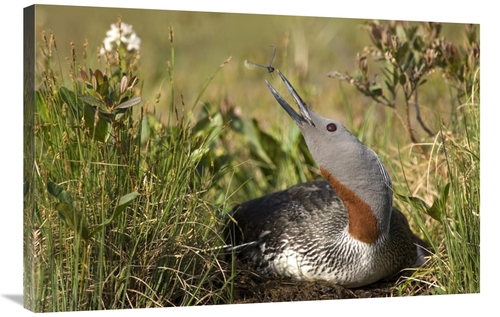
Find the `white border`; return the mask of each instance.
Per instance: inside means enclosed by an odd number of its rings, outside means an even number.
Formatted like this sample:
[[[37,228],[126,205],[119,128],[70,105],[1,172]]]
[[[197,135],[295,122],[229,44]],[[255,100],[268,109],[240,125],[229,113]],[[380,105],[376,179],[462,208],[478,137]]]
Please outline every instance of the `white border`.
[[[369,1],[365,0],[334,2],[314,0],[302,1],[248,2],[212,0],[208,1],[195,0],[172,1],[162,4],[158,1],[107,0],[106,7],[118,7],[221,12],[232,12],[362,18],[441,21],[446,22],[469,22],[481,24],[481,99],[483,106],[481,120],[481,156],[482,160],[481,197],[482,206],[481,245],[481,294],[387,299],[345,300],[274,304],[256,304],[112,311],[102,312],[79,312],[77,316],[130,316],[134,314],[149,316],[162,316],[166,313],[188,315],[231,313],[282,313],[285,309],[288,315],[305,315],[329,309],[328,314],[335,315],[342,312],[385,316],[398,315],[410,316],[426,314],[439,315],[443,313],[456,316],[469,315],[483,311],[487,300],[492,300],[499,281],[498,274],[492,268],[497,263],[493,252],[499,249],[497,236],[492,234],[494,225],[498,224],[500,209],[493,200],[492,191],[498,186],[494,178],[499,177],[497,165],[499,161],[495,148],[499,143],[497,137],[499,98],[490,93],[499,90],[496,85],[499,81],[499,67],[498,32],[500,28],[496,22],[498,11],[493,1],[456,1],[452,2],[423,0],[416,2],[392,1]],[[4,316],[32,314],[4,295],[22,294],[22,132],[22,67],[23,8],[32,4],[26,1],[10,1],[2,4],[0,24],[3,36],[7,37],[3,42],[0,77],[2,81],[0,107],[2,111],[0,131],[2,149],[0,171],[2,207],[0,211],[0,259],[0,312]],[[84,6],[103,6],[103,1],[88,0],[70,4]],[[43,4],[70,5],[69,1],[50,1]],[[57,316],[70,316],[70,313],[57,313]]]

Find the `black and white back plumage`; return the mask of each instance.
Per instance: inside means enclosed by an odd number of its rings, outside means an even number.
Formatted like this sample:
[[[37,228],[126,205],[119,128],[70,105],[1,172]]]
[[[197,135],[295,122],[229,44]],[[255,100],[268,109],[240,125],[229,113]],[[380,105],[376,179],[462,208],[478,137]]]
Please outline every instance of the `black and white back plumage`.
[[[248,262],[261,274],[268,276],[288,277],[297,280],[327,280],[349,287],[361,286],[377,281],[378,276],[367,281],[365,271],[370,266],[385,267],[384,275],[389,276],[398,272],[401,268],[414,266],[417,253],[417,248],[398,247],[403,239],[407,240],[404,245],[426,245],[411,232],[405,217],[394,207],[391,222],[391,239],[380,245],[380,250],[363,250],[367,246],[352,239],[345,230],[348,224],[347,210],[331,185],[326,181],[315,181],[296,185],[285,190],[251,200],[234,208],[229,227],[231,243],[241,259]],[[378,253],[385,254],[381,257],[375,256]]]

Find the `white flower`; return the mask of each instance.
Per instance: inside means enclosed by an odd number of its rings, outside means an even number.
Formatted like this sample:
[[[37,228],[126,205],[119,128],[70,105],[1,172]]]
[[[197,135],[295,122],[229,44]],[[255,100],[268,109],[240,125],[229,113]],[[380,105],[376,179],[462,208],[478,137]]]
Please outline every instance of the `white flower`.
[[[122,34],[127,35],[133,33],[132,29],[132,25],[125,23],[121,23]],[[117,28],[116,24],[115,27]]]
[[[127,41],[123,40],[121,40],[125,43],[127,43],[127,49],[128,51],[135,50],[139,50],[141,42],[141,39],[135,34],[137,33],[132,33]]]
[[[110,52],[113,50],[113,43],[116,41],[112,38],[110,37],[106,37],[103,42],[104,48],[100,50],[102,51],[101,54],[104,54],[104,51],[101,50],[105,49],[103,50]]]
[[[127,51],[139,50],[140,46],[141,40],[137,35],[132,29],[132,25],[125,23],[121,23],[120,29],[117,24],[111,24],[111,29],[106,32],[106,37],[103,41],[103,48],[101,48],[101,54],[104,55],[106,51],[109,52],[115,51],[117,47],[122,44],[126,46]]]

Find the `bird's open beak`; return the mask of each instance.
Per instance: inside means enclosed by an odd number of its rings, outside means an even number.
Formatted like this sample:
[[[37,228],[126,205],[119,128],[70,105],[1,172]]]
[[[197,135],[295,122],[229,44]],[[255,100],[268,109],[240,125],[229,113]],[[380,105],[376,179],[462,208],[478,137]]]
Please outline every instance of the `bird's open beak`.
[[[266,80],[266,84],[267,84],[271,92],[279,103],[292,118],[301,126],[305,123],[315,126],[312,120],[310,115],[310,111],[308,107],[301,98],[283,74],[278,70],[276,70],[290,92],[296,103],[297,104],[302,115],[298,114],[283,98]]]

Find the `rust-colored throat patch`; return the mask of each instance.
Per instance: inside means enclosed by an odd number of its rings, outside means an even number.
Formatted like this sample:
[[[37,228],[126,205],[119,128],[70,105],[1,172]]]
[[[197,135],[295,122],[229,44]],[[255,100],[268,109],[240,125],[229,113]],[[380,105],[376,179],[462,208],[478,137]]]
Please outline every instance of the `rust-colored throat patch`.
[[[362,242],[371,244],[376,241],[380,234],[379,229],[378,222],[371,207],[350,189],[346,187],[328,172],[325,168],[321,166],[320,170],[325,179],[328,181],[335,190],[347,208],[349,224],[348,231],[352,237]]]

